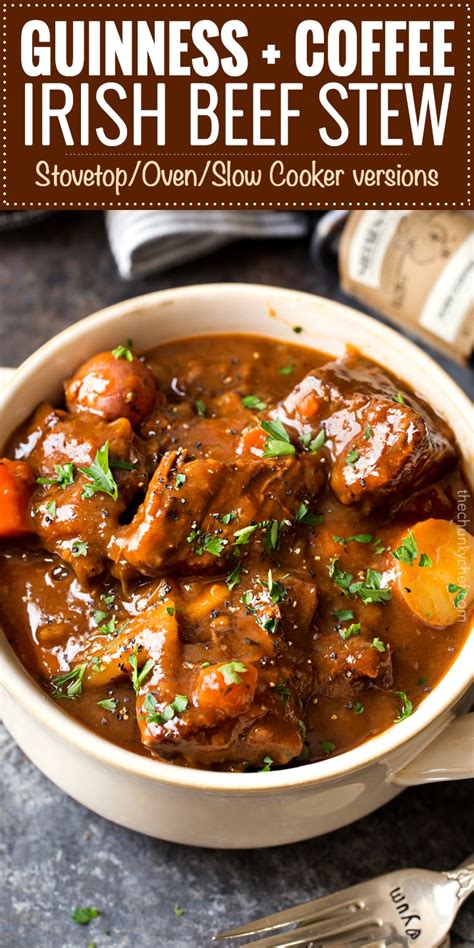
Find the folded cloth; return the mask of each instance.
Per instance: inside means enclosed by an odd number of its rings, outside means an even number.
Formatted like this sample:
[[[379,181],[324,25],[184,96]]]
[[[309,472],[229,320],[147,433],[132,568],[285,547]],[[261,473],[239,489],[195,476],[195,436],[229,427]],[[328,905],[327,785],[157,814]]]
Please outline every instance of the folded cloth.
[[[158,272],[202,256],[240,239],[295,238],[307,236],[310,226],[310,215],[300,212],[249,211],[215,210],[205,211],[171,210],[155,210],[117,211],[111,210],[106,213],[106,225],[110,245],[120,273],[125,278],[132,278]]]

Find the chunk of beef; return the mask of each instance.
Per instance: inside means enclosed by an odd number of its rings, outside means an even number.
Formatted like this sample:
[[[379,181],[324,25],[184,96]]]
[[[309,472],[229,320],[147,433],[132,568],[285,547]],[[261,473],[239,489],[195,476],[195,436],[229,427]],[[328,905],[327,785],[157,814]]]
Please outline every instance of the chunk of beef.
[[[156,465],[160,456],[165,452],[180,448],[186,450],[189,459],[205,458],[210,457],[217,460],[225,461],[234,459],[239,438],[243,430],[252,418],[252,412],[245,408],[239,395],[234,392],[227,392],[212,399],[208,398],[202,406],[198,403],[201,410],[201,415],[194,404],[188,401],[174,402],[161,399],[150,417],[140,429],[140,434],[144,441],[147,454]]]
[[[187,462],[180,453],[170,452],[164,456],[151,481],[145,501],[130,524],[120,529],[109,545],[109,557],[126,572],[127,564],[145,575],[154,575],[170,570],[190,573],[222,569],[233,557],[234,551],[246,552],[248,544],[262,543],[273,522],[293,521],[302,502],[311,502],[321,489],[324,479],[323,471],[313,457],[268,459],[256,461],[223,462],[211,459]],[[246,529],[246,534],[235,535],[237,531]]]
[[[261,766],[264,758],[269,755],[277,764],[285,764],[302,751],[303,742],[301,722],[302,709],[313,688],[314,671],[308,660],[308,652],[292,643],[292,624],[281,613],[277,624],[265,629],[265,612],[257,609],[256,598],[250,608],[242,602],[240,590],[226,591],[227,599],[223,603],[216,583],[199,602],[186,603],[177,583],[161,586],[162,601],[140,613],[106,641],[99,634],[77,658],[78,662],[89,662],[84,679],[84,687],[102,688],[122,677],[133,676],[137,693],[137,718],[143,744],[163,757],[183,759],[206,766],[231,760],[238,765],[246,762]],[[316,598],[313,586],[309,594],[306,618],[310,621]],[[254,575],[249,581],[252,589],[264,588]],[[208,662],[202,663],[202,642],[207,646]],[[189,632],[193,620],[201,630],[196,636]],[[214,605],[220,601],[221,622]],[[268,589],[267,607],[273,606]],[[305,586],[296,579],[294,589]]]
[[[36,412],[23,434],[15,456],[28,459],[29,466],[38,477],[50,483],[37,484],[31,499],[32,529],[40,537],[43,548],[59,555],[72,566],[81,583],[99,574],[105,566],[108,545],[119,524],[119,519],[139,491],[146,489],[146,478],[140,471],[140,460],[130,422],[123,417],[109,424],[92,415],[83,413],[75,415],[43,405]],[[91,483],[90,479],[79,471],[80,467],[91,467],[99,450],[108,444],[109,464],[118,488],[117,500],[102,491],[91,492],[89,497],[83,493]],[[137,469],[127,470],[114,467],[114,460],[121,464],[137,464]],[[67,474],[61,479],[61,469]]]
[[[390,646],[383,652],[379,652],[369,641],[358,636],[345,642],[337,633],[322,635],[315,644],[317,675],[317,692],[328,697],[346,700],[354,696],[371,682],[381,688],[390,689],[393,685],[392,666]]]
[[[264,758],[270,755],[275,763],[283,765],[299,755],[304,744],[301,724],[302,708],[313,688],[313,671],[303,652],[297,653],[295,649],[287,651],[284,658],[277,654],[272,658],[255,648],[255,637],[246,645],[244,638],[229,651],[226,660],[212,661],[207,666],[191,668],[186,684],[180,679],[188,700],[184,712],[173,716],[170,722],[166,720],[165,701],[160,681],[150,681],[137,701],[137,711],[143,744],[163,756],[174,757],[178,755],[194,764],[210,765],[227,761],[261,766]],[[147,694],[151,694],[162,717],[142,716]],[[283,651],[277,635],[274,645],[276,654]],[[250,652],[254,658],[251,662],[247,656]]]
[[[103,493],[96,493],[86,501],[81,497],[87,481],[81,475],[76,481],[64,489],[56,487],[37,489],[33,497],[34,529],[41,542],[43,548],[58,555],[71,566],[82,584],[101,573],[105,567],[107,560],[107,547],[118,525],[120,514],[126,509],[123,490],[117,501]]]
[[[355,355],[349,355],[309,374],[290,394],[278,411],[280,419],[300,437],[311,439],[323,427],[332,461],[331,487],[343,504],[361,503],[365,511],[387,502],[397,507],[413,492],[434,481],[453,463],[456,457],[452,433],[446,423],[410,392],[400,392],[395,381],[379,367]]]
[[[253,617],[261,628],[269,630],[272,634],[281,628],[285,629],[285,637],[293,643],[304,648],[308,648],[307,631],[312,621],[317,605],[317,592],[315,584],[301,579],[295,575],[274,570],[264,573],[257,568],[248,578],[242,570],[239,586],[240,599],[244,603],[246,613]]]
[[[108,440],[110,447],[110,457],[123,461],[135,461],[139,458],[136,441],[129,421],[123,417],[109,424],[92,414],[84,413],[75,415],[42,403],[22,430],[14,452],[15,459],[26,460],[39,477],[54,477],[56,465],[71,463],[76,467],[91,465],[99,448]]]

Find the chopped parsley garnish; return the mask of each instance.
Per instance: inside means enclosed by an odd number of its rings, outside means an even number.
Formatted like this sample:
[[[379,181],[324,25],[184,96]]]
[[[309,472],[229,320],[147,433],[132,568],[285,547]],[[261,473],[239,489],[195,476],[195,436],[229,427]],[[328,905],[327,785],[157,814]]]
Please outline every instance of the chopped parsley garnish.
[[[395,719],[395,723],[398,723],[403,720],[409,717],[413,712],[413,705],[411,701],[408,697],[405,692],[401,691],[394,692],[401,700],[402,706],[398,713],[397,717]]]
[[[50,501],[45,505],[45,509],[49,517],[53,520],[56,518],[56,514],[57,510],[56,505],[56,501]]]
[[[419,561],[419,567],[427,567],[431,568],[433,565],[433,563],[431,559],[428,554],[424,553],[421,553]]]
[[[302,734],[303,740],[305,740],[307,731],[307,728],[305,723],[302,719],[298,719],[298,724],[300,728]]]
[[[226,584],[230,592],[237,586],[238,586],[241,580],[241,573],[242,567],[240,563],[239,563],[226,578]]]
[[[402,539],[401,545],[396,549],[392,551],[392,555],[398,560],[413,566],[418,556],[418,549],[416,540],[411,530],[408,530],[408,535]]]
[[[107,606],[112,605],[115,600],[116,596],[115,592],[110,594],[102,594],[100,598],[104,601]]]
[[[102,667],[102,662],[100,658],[96,656],[94,656],[91,661],[91,665],[94,671],[100,672]]]
[[[339,633],[344,640],[347,640],[354,636],[359,634],[361,630],[361,623],[351,623],[346,629],[340,628]]]
[[[359,714],[363,713],[364,709],[364,707],[361,702],[356,702],[353,707],[355,714]]]
[[[321,750],[326,754],[328,755],[332,754],[336,747],[336,745],[332,742],[327,740],[320,743]]]
[[[86,556],[88,552],[88,545],[86,541],[76,540],[73,544],[71,548],[71,553],[73,557]]]
[[[93,464],[89,467],[79,468],[77,469],[92,482],[86,485],[82,492],[82,497],[88,499],[98,492],[102,492],[110,496],[116,501],[118,498],[118,488],[109,465],[109,443],[107,440],[102,447],[98,449]]]
[[[452,583],[448,583],[447,588],[449,593],[456,593],[453,603],[456,608],[460,607],[468,595],[468,591],[467,587],[463,587]]]
[[[66,673],[53,676],[50,683],[53,687],[53,696],[59,698],[68,698],[72,699],[81,696],[83,688],[82,683],[87,666],[87,663],[83,663],[70,670]]]
[[[111,712],[115,712],[117,707],[117,700],[113,698],[109,698],[97,702],[98,706],[106,710]]]
[[[325,444],[326,440],[326,436],[325,429],[321,428],[317,435],[311,440],[308,446],[310,452],[314,453],[318,450]]]
[[[345,538],[337,535],[331,535],[334,541],[343,545],[346,545],[351,542],[357,542],[363,544],[367,544],[373,542],[373,536],[370,534],[357,534]]]
[[[113,636],[117,629],[117,624],[115,614],[106,622],[98,626],[100,632],[109,637]]]
[[[134,471],[137,469],[138,463],[134,463],[120,460],[110,460],[110,466],[115,469],[127,471]]]
[[[329,575],[333,582],[340,587],[344,595],[358,595],[366,605],[388,601],[392,595],[389,589],[381,587],[382,574],[370,568],[367,569],[364,581],[354,583],[352,574],[342,570],[338,567],[338,558],[335,558],[330,564],[328,568]]]
[[[68,462],[63,465],[55,464],[54,468],[56,472],[56,476],[51,478],[41,477],[37,478],[37,483],[47,485],[56,485],[64,489],[70,486],[74,480],[74,472],[73,463]]]
[[[167,614],[171,616],[174,616],[175,612],[175,608],[172,606],[167,606],[166,609]]]
[[[367,425],[364,432],[364,439],[366,440],[370,440],[373,436],[373,431],[369,424]]]
[[[287,456],[292,456],[295,452],[295,446],[289,441],[272,438],[268,437],[265,442],[264,451],[262,457],[265,458],[273,458]]]
[[[146,723],[164,724],[171,720],[176,716],[184,712],[188,706],[188,698],[184,695],[176,695],[172,702],[168,704],[160,711],[158,710],[158,700],[151,694],[147,694],[144,701],[143,707],[148,713],[146,716]]]
[[[409,565],[414,565],[419,553],[416,540],[411,530],[408,530],[408,535],[403,538],[400,546],[391,553],[396,559]],[[419,567],[433,567],[432,559],[425,553],[421,553],[418,564]]]
[[[236,518],[237,514],[236,512],[232,511],[219,516],[219,521],[226,525],[227,525],[233,520]]]
[[[253,394],[249,394],[249,395],[242,397],[242,404],[247,408],[252,410],[261,411],[265,410],[268,407],[266,402],[262,401],[259,397]]]
[[[292,374],[294,370],[294,366],[292,365],[286,365],[288,366],[284,366],[279,369],[279,374],[286,376]]]
[[[207,413],[207,407],[204,401],[203,401],[199,399],[195,401],[195,409],[197,414],[201,417],[205,417]]]
[[[211,554],[216,557],[220,556],[228,542],[225,538],[221,538],[217,536],[211,536],[205,537],[201,548],[203,553],[207,553]]]
[[[268,569],[268,582],[261,584],[267,586],[273,604],[277,604],[287,596],[287,588],[280,582],[273,579],[272,569]]]
[[[303,331],[303,327],[299,326],[293,326],[292,328],[293,332],[297,334],[301,334]]]
[[[194,550],[196,554],[200,556],[206,553],[219,557],[227,544],[228,540],[217,535],[204,534],[200,528],[193,529],[186,539],[189,544],[195,542]]]
[[[301,503],[296,515],[296,519],[300,524],[311,526],[320,524],[324,522],[323,516],[311,511],[305,503]]]
[[[185,913],[185,909],[180,906],[181,905],[176,904],[174,907],[174,913],[177,918],[182,917]]]
[[[133,354],[131,350],[132,346],[131,342],[129,339],[127,346],[121,345],[118,346],[112,350],[112,354],[116,360],[125,359],[130,362],[134,361],[133,360]]]
[[[182,487],[186,481],[186,475],[181,473],[176,474],[175,483],[175,487],[178,489]]]
[[[260,524],[254,524],[246,527],[241,528],[234,532],[234,536],[236,539],[236,545],[244,545],[248,543],[252,534],[256,531]]]
[[[280,533],[288,523],[288,521],[284,520],[280,522],[277,520],[266,522],[263,540],[263,545],[266,552],[269,553],[273,550],[277,549],[279,543]]]
[[[84,925],[88,925],[91,920],[99,916],[100,912],[97,908],[91,907],[79,907],[74,909],[71,915],[71,920],[77,924]]]
[[[302,750],[296,759],[299,762],[304,762],[308,761],[310,756],[310,752],[308,744],[304,743]],[[299,720],[300,727],[302,722]]]
[[[102,610],[95,610],[93,613],[93,618],[95,623],[98,625],[105,619],[106,619],[108,614],[106,611]]]
[[[330,564],[328,568],[329,575],[333,582],[340,587],[344,595],[349,595],[349,589],[351,585],[353,577],[351,573],[341,570],[338,566],[338,558],[335,558]]]
[[[274,690],[281,698],[284,704],[287,705],[292,693],[291,689],[287,687],[287,682],[285,680],[277,683]]]
[[[268,436],[265,442],[265,446],[263,456],[264,458],[291,455],[295,453],[295,446],[291,443],[288,433],[279,419],[275,419],[271,421],[261,421],[260,426]]]
[[[382,653],[386,651],[386,646],[384,642],[379,638],[378,637],[374,637],[372,641],[371,646],[377,650],[377,651]]]
[[[385,547],[382,545],[382,541],[378,538],[374,540],[374,555],[380,555],[385,551]]]
[[[219,670],[223,678],[226,685],[240,684],[242,680],[239,675],[247,671],[246,665],[238,661],[231,661],[220,666]]]
[[[351,584],[349,590],[351,594],[356,594],[361,598],[365,605],[382,603],[391,599],[392,595],[390,590],[381,586],[383,575],[375,570],[368,568],[366,572],[365,581]]]
[[[356,449],[352,449],[347,456],[346,463],[350,466],[354,468],[356,462],[359,458],[359,453]]]
[[[407,404],[406,403],[403,395],[399,390],[394,397],[394,400],[400,404],[403,405]]]
[[[350,610],[337,610],[333,612],[334,615],[340,622],[347,621],[354,619],[354,613]]]
[[[151,658],[147,660],[141,669],[138,668],[137,657],[136,651],[129,656],[129,663],[132,668],[132,678],[131,676],[132,685],[136,694],[138,694],[142,685],[150,673],[154,666],[154,662]]]
[[[428,681],[429,680],[425,677],[421,677],[417,680],[416,685],[420,687],[426,685]]]
[[[273,763],[273,759],[269,756],[267,756],[263,758],[263,762],[264,766],[260,769],[260,772],[269,772],[271,769]]]

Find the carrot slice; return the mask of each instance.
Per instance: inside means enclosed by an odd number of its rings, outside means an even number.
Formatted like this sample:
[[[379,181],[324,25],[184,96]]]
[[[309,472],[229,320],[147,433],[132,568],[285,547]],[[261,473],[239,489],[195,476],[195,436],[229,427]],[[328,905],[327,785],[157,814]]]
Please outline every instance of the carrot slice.
[[[34,475],[29,465],[25,462],[2,459],[0,463],[0,537],[13,537],[33,532],[29,511],[29,505],[34,484]]]
[[[309,423],[313,421],[319,412],[321,405],[320,400],[314,391],[309,391],[301,400],[298,404],[297,409],[299,418],[305,422]]]
[[[245,456],[261,457],[263,454],[266,440],[268,436],[262,428],[257,427],[247,428],[242,434],[236,452],[238,455]]]
[[[238,715],[250,704],[253,698],[257,681],[257,671],[252,664],[244,664],[238,661],[231,661],[201,668],[194,694],[197,705],[202,708],[212,708],[220,711],[230,716]]]

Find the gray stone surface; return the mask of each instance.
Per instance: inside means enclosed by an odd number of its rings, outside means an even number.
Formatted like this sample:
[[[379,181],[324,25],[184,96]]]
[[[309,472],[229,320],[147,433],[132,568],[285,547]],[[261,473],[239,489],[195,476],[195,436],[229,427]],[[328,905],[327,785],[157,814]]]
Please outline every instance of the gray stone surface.
[[[101,948],[207,948],[212,933],[258,915],[302,901],[401,866],[419,865],[434,869],[452,867],[464,859],[473,848],[474,830],[472,787],[466,782],[433,785],[409,790],[371,816],[333,834],[291,846],[251,852],[198,850],[154,840],[113,825],[89,812],[49,783],[2,731],[2,882],[0,894],[0,944],[6,948],[87,948],[90,942]],[[276,283],[340,298],[334,272],[310,267],[306,243],[238,245],[204,260],[147,281],[124,283],[117,275],[105,241],[101,216],[64,214],[22,232],[0,235],[1,363],[15,365],[59,329],[105,304],[155,288],[194,282],[235,280]],[[455,948],[474,946],[474,906],[471,901],[458,917],[452,939]],[[73,924],[70,917],[73,907],[95,905],[102,913],[87,928]],[[467,389],[469,372],[447,363],[448,368]],[[173,913],[176,903],[186,910],[180,918]]]

